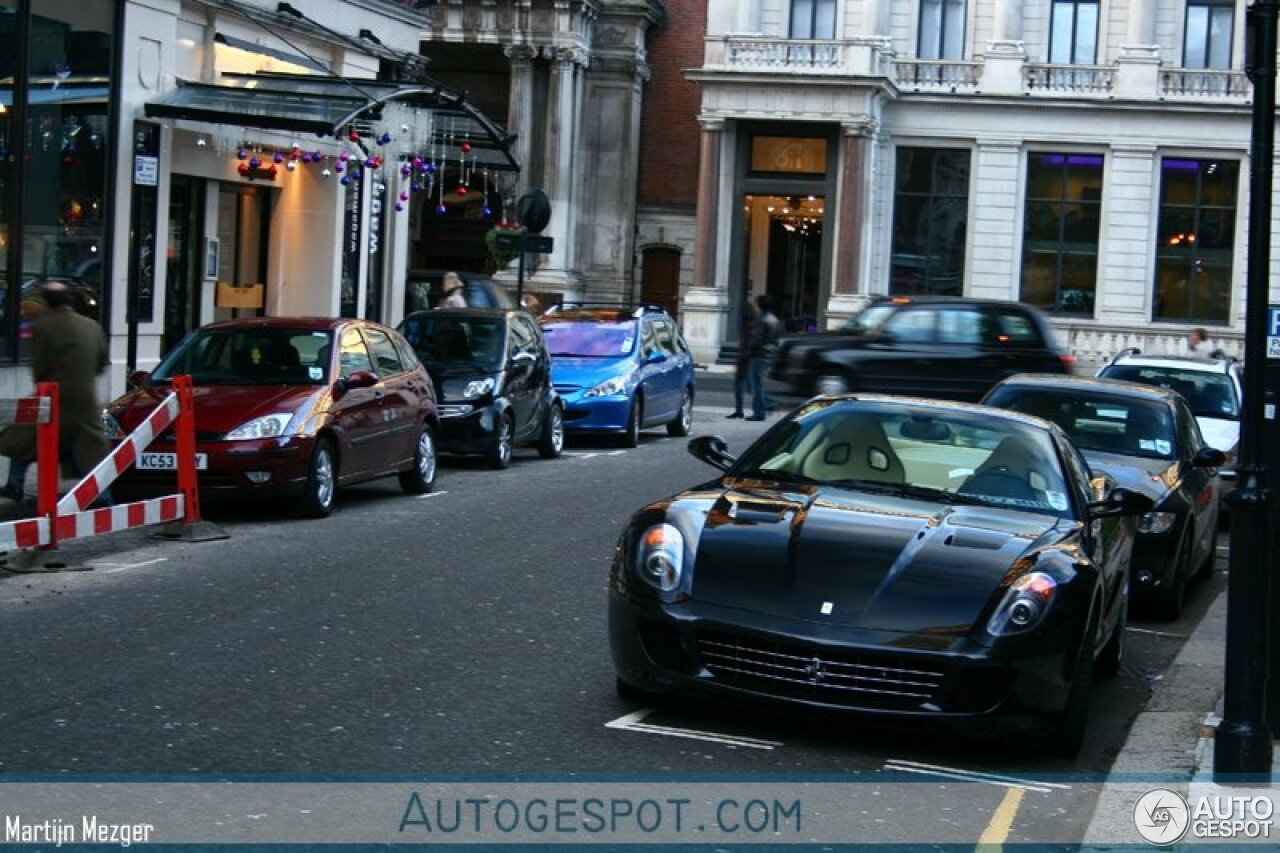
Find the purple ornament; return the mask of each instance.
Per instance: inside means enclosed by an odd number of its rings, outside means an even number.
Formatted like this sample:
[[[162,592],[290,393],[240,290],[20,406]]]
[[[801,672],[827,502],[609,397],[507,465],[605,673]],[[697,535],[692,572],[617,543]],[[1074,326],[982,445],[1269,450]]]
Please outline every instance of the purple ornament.
[[[437,170],[437,165],[433,160],[427,164],[427,173],[435,173]]]
[[[416,182],[412,182],[410,185],[411,192],[417,192],[422,189],[421,185]]]
[[[339,160],[344,162],[348,160],[350,155],[347,151],[342,151],[338,156]]]
[[[345,167],[344,163],[339,162],[334,165],[334,170],[340,173],[344,171]]]
[[[311,152],[304,152],[301,156],[302,161],[305,163],[311,163],[313,158]]]
[[[246,149],[242,148],[237,151],[237,158],[240,160],[245,160],[248,156],[248,152]]]
[[[257,169],[261,166],[261,162],[259,158],[255,156],[249,160],[249,167],[252,169]]]
[[[408,164],[404,164],[400,169],[401,175],[407,177],[412,173],[412,167]]]
[[[314,162],[322,162],[324,157],[323,153],[318,150],[312,153],[312,157]]]
[[[482,214],[484,218],[490,218],[492,215],[492,209],[487,205],[482,209]]]
[[[280,165],[284,160],[284,156],[280,152],[276,152],[273,156],[273,162]]]
[[[371,169],[376,167],[376,161],[371,156],[365,160],[364,164],[366,167]]]
[[[409,197],[409,193],[406,191],[402,191],[399,195],[400,201],[407,201]]]
[[[405,208],[404,203],[397,202],[395,205],[395,210],[398,212],[402,212]]]
[[[411,159],[414,166],[420,166],[423,162],[420,156],[415,156]]]
[[[446,206],[442,203],[436,207],[436,211],[437,215],[444,215],[447,211]]]

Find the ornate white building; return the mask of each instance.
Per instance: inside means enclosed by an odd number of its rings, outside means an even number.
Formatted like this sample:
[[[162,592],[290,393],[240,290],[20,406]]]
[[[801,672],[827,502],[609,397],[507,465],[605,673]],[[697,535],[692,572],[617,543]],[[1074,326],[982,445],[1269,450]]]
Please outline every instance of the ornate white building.
[[[768,291],[794,327],[829,327],[854,312],[869,294],[947,293],[1027,301],[1047,309],[1075,354],[1093,360],[1134,344],[1148,351],[1179,351],[1188,328],[1202,325],[1227,352],[1240,350],[1246,264],[1251,86],[1245,74],[1245,3],[1231,0],[794,0],[708,0],[704,59],[685,75],[701,87],[701,167],[696,219],[662,223],[677,243],[694,246],[682,288],[682,325],[700,360],[712,360],[735,335],[732,318],[744,298]]]

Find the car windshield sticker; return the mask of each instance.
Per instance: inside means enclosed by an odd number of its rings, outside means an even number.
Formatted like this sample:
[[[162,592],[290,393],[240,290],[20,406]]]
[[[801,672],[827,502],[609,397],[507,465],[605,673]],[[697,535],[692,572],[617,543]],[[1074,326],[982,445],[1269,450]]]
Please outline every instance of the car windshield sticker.
[[[312,337],[320,339],[327,340],[328,336],[328,333],[322,332],[314,332],[310,334]]]
[[[251,350],[250,356],[253,364],[258,366],[262,361],[262,355],[260,349],[255,345]]]
[[[619,350],[622,353],[626,353],[630,351],[634,342],[634,336],[629,336],[622,340]]]
[[[1063,493],[1055,491],[1046,492],[1049,505],[1054,509],[1060,511],[1068,510],[1069,504],[1067,496]]]
[[[320,380],[323,376],[323,372],[322,368],[314,366],[308,367],[308,375],[311,380]]]
[[[1140,449],[1157,453],[1163,455],[1168,455],[1172,449],[1171,441],[1160,439],[1143,439],[1139,441]]]

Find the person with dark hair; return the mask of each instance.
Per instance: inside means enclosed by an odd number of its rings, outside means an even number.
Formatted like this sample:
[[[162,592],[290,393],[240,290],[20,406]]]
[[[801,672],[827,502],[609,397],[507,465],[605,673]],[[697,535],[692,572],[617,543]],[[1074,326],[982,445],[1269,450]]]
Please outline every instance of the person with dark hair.
[[[1208,335],[1207,330],[1201,327],[1197,327],[1190,330],[1187,337],[1188,347],[1192,354],[1204,358],[1212,357],[1214,350],[1213,346],[1208,339]]]
[[[735,364],[734,387],[734,411],[725,417],[732,419],[744,418],[744,400],[751,382],[750,377],[751,345],[755,319],[755,312],[749,301],[744,299],[739,316],[739,342]]]
[[[758,311],[750,344],[750,382],[752,393],[752,415],[745,420],[758,421],[765,421],[768,410],[774,405],[773,399],[769,397],[765,389],[765,379],[771,362],[776,354],[778,341],[782,333],[782,324],[774,312],[774,302],[768,294],[762,294],[756,297],[756,304]]]

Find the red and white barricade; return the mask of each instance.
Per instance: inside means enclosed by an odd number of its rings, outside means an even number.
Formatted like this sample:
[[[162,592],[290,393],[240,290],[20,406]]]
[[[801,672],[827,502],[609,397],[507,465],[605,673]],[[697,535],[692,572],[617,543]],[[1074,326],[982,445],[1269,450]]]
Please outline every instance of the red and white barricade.
[[[170,392],[136,430],[126,437],[112,452],[59,501],[56,496],[58,480],[58,415],[56,383],[43,383],[37,387],[37,397],[11,401],[0,401],[0,423],[4,423],[5,402],[15,402],[14,410],[24,417],[34,417],[37,428],[38,477],[37,518],[0,524],[0,550],[16,548],[55,547],[58,542],[169,522],[179,522],[188,529],[200,522],[195,453],[195,430],[190,376],[176,376]],[[95,509],[89,508],[130,465],[134,464],[147,446],[171,425],[175,428],[178,492],[164,497]],[[41,420],[47,405],[47,420]],[[203,538],[223,538],[221,534]]]

